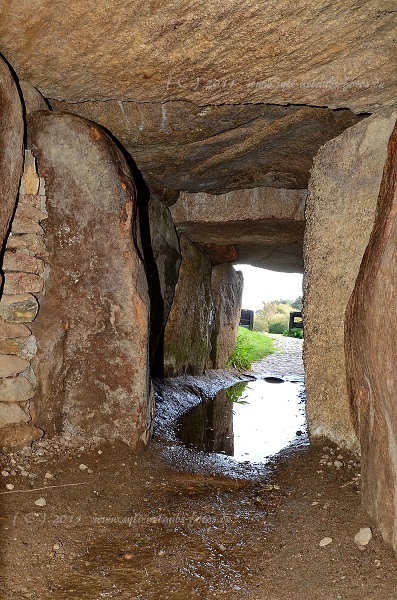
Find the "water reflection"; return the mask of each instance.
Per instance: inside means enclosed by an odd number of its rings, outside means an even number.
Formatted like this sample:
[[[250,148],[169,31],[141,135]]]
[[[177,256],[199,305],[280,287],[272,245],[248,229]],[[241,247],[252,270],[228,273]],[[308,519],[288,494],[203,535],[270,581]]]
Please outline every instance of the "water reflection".
[[[212,452],[223,453],[233,457],[234,452],[233,435],[233,404],[228,394],[228,390],[222,390],[215,397],[208,401],[204,401],[180,417],[178,424],[178,435],[181,441],[186,445],[207,452]]]
[[[207,452],[223,453],[234,457],[237,461],[265,462],[268,457],[277,453],[299,437],[300,442],[307,441],[303,385],[296,381],[277,381],[280,385],[273,385],[277,382],[270,377],[265,380],[258,380],[251,382],[242,382],[217,394],[214,398],[204,401],[183,415],[178,422],[178,436],[185,445]]]

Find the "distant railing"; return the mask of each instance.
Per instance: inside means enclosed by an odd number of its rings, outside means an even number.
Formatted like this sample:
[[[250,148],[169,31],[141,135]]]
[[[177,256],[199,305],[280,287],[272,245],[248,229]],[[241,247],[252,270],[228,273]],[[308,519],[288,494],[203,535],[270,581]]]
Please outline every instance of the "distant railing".
[[[291,313],[290,311],[289,322],[289,326],[288,328],[289,334],[293,328],[299,328],[303,329],[302,311],[293,311]]]
[[[252,310],[247,310],[243,309],[242,311],[241,309],[240,326],[244,327],[250,330],[253,330],[254,315],[254,311]]]

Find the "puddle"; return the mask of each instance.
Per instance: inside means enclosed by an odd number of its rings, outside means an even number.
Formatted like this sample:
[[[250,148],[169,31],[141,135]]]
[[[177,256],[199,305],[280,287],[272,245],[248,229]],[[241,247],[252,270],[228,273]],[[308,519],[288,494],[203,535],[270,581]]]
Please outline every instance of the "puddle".
[[[177,435],[185,446],[206,452],[227,455],[239,462],[264,463],[272,456],[293,443],[308,444],[306,422],[303,383],[296,380],[285,380],[268,376],[266,379],[240,383],[220,392],[210,400],[203,401],[180,417],[177,423]]]

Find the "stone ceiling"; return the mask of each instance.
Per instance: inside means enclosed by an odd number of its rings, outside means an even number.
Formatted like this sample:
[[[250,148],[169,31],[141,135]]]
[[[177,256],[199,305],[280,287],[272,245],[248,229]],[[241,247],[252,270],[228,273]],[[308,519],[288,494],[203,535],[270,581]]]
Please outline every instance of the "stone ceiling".
[[[169,100],[187,100],[201,106],[226,104],[304,104],[334,108],[349,108],[356,112],[371,112],[380,106],[393,104],[396,97],[395,68],[396,64],[395,41],[397,14],[394,0],[320,0],[314,3],[307,0],[269,0],[265,3],[254,0],[187,0],[183,3],[172,0],[84,0],[65,4],[64,0],[3,0],[0,34],[2,52],[21,78],[29,80],[45,97],[72,102],[112,100],[159,103]]]
[[[53,109],[73,112],[99,123],[111,132],[133,157],[150,187],[219,194],[244,188],[269,187],[284,189],[303,189],[307,187],[312,160],[321,145],[372,112],[397,103],[397,58],[396,47],[397,13],[394,0],[320,0],[315,3],[304,0],[271,0],[260,3],[254,0],[224,0],[217,2],[191,0],[181,3],[174,0],[86,0],[65,4],[63,0],[3,0],[0,24],[0,51],[12,66],[19,78],[29,81],[48,99]]]
[[[0,51],[14,68],[19,78],[27,80],[42,92],[54,108],[75,112],[99,123],[111,131],[133,156],[149,184],[195,192],[221,193],[236,189],[263,186],[283,188],[306,188],[312,159],[319,147],[359,119],[351,113],[368,113],[396,102],[396,47],[397,14],[393,0],[320,0],[314,3],[303,0],[271,0],[265,3],[252,0],[188,1],[88,0],[65,4],[63,0],[4,0],[0,26]],[[328,109],[350,109],[336,112]]]

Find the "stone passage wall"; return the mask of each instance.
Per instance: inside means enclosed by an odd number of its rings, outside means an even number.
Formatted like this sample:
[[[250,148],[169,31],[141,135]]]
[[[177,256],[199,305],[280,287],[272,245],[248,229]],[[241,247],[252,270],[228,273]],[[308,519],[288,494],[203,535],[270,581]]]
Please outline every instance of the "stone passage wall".
[[[34,156],[26,150],[23,176],[22,176],[18,203],[12,226],[11,233],[8,238],[2,267],[5,274],[4,293],[0,302],[0,446],[11,446],[27,444],[42,436],[43,432],[31,423],[32,411],[32,400],[36,391],[36,378],[31,367],[31,362],[36,352],[36,340],[28,326],[35,318],[39,307],[35,294],[43,292],[45,271],[45,250],[43,240],[44,231],[40,224],[47,216],[45,205],[45,193],[44,180],[37,175]]]
[[[1,204],[0,213],[0,252],[2,252],[17,199],[23,164],[23,149],[24,127],[22,106],[17,87],[8,65],[0,56],[0,200]],[[0,288],[2,284],[2,275],[0,271]]]
[[[373,226],[376,206],[387,150],[387,144],[397,116],[386,112],[364,120],[321,148],[313,164],[306,211],[306,229],[304,247],[305,269],[305,306],[304,310],[305,328],[304,353],[308,424],[311,437],[324,436],[343,446],[357,450],[358,444],[351,417],[346,382],[346,370],[344,354],[344,321],[346,307],[357,277],[361,261]]]
[[[348,383],[355,424],[362,450],[362,461],[363,503],[378,525],[385,539],[397,551],[397,406],[396,402],[397,384],[397,317],[396,312],[397,296],[397,124],[388,144],[388,154],[378,204],[375,225],[362,262],[358,278],[346,314],[346,354],[348,370]]]
[[[126,159],[106,133],[95,124],[70,114],[39,111],[28,116],[28,145],[35,154],[39,172],[46,182],[48,218],[45,239],[50,269],[46,283],[46,295],[39,295],[40,311],[32,326],[37,342],[37,353],[34,364],[38,385],[35,401],[35,423],[46,431],[47,436],[64,431],[75,437],[119,439],[134,447],[150,438],[153,414],[153,397],[150,390],[148,364],[149,302],[146,276],[138,248],[137,207],[135,186],[132,173]]]
[[[164,333],[164,377],[170,377],[179,375],[183,373],[200,374],[204,373],[210,347],[210,329],[212,325],[214,312],[211,293],[211,264],[201,251],[183,234],[181,234],[180,241],[181,254],[182,258],[179,273],[179,279],[176,286],[174,299]]]
[[[179,246],[179,239],[169,210],[165,204],[152,193],[146,208],[141,201],[139,205],[140,224],[143,242],[143,251],[150,298],[150,333],[149,356],[153,375],[161,377],[163,373],[163,338],[164,330],[171,308],[178,276],[181,258]],[[144,229],[146,224],[150,231],[145,235]]]
[[[224,368],[235,346],[236,342],[237,332],[240,319],[243,285],[243,276],[241,272],[237,272],[228,262],[220,265],[213,266],[211,279],[212,295],[215,313],[214,322],[211,337],[211,349],[209,359],[207,365],[208,368]]]

